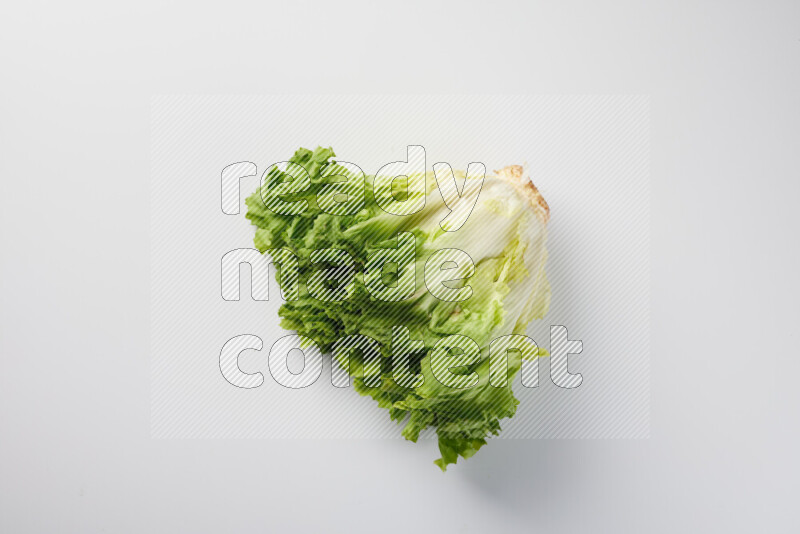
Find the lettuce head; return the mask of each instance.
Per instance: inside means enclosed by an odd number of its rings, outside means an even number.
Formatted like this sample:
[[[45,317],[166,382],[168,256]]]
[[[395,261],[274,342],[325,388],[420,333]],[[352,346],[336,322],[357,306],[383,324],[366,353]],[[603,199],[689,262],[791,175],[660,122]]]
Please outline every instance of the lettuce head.
[[[360,170],[336,161],[333,149],[320,147],[315,150],[299,149],[289,161],[307,171],[300,174],[273,166],[257,191],[247,199],[247,217],[255,227],[255,247],[273,257],[291,251],[298,259],[299,290],[280,307],[281,325],[314,341],[323,352],[332,354],[337,365],[350,375],[355,391],[374,400],[402,425],[402,436],[415,442],[426,427],[436,428],[441,456],[435,463],[443,470],[458,459],[473,456],[491,436],[499,433],[501,420],[514,416],[518,403],[511,389],[512,378],[521,370],[522,361],[546,355],[544,350],[535,348],[507,351],[502,385],[491,381],[490,345],[524,333],[529,323],[546,315],[551,291],[545,273],[548,206],[521,166],[510,166],[478,177],[468,172],[450,171],[461,191],[472,190],[478,197],[466,220],[452,221],[452,191],[440,190],[434,172],[412,178],[424,180],[424,198],[414,198],[401,181],[388,182],[397,203],[409,202],[422,207],[409,214],[388,213],[376,200],[376,188],[388,186],[386,180],[358,176]],[[442,370],[431,365],[435,350],[461,355],[464,365],[449,367],[450,383],[444,383]],[[380,269],[370,269],[370,259],[384,251],[402,249],[413,253]],[[367,357],[369,350],[342,350],[341,340],[350,336],[377,341],[377,356]],[[405,351],[409,380],[400,380],[392,365],[392,349]],[[282,267],[279,282],[282,288],[294,281]],[[400,281],[413,279],[411,286]]]

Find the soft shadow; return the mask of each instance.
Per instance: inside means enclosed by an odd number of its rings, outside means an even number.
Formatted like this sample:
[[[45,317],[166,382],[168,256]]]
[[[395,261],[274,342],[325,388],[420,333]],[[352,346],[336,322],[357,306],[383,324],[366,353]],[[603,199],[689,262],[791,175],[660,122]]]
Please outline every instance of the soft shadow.
[[[461,459],[459,464],[450,467],[458,477],[473,485],[488,497],[513,507],[523,505],[525,510],[535,512],[535,508],[540,505],[547,506],[550,500],[567,493],[563,483],[564,475],[560,472],[565,452],[564,441],[548,440],[508,440],[498,439],[491,441],[473,457],[466,461]]]

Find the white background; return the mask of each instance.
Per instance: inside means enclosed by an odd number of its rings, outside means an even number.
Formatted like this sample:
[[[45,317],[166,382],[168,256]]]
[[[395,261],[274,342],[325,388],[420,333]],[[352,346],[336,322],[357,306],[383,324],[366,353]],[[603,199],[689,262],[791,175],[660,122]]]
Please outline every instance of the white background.
[[[556,2],[549,4],[426,1],[388,4],[336,2],[201,6],[197,3],[18,2],[0,7],[0,165],[2,209],[2,355],[0,375],[0,532],[398,532],[403,531],[696,532],[797,532],[798,458],[797,326],[798,322],[797,182],[800,172],[800,5],[796,2]],[[652,291],[651,439],[631,441],[499,440],[445,476],[430,465],[434,443],[415,445],[401,441],[151,440],[149,404],[149,106],[152,93],[267,93],[651,93]]]

